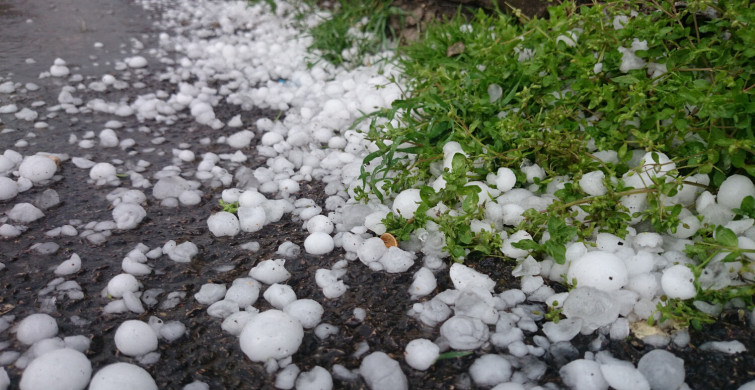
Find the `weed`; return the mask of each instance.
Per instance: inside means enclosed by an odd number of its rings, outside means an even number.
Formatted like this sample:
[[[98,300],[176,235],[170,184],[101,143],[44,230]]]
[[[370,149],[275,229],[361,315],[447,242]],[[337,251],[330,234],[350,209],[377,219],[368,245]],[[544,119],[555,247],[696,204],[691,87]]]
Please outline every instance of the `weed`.
[[[239,205],[238,202],[225,202],[224,200],[220,199],[218,204],[222,207],[223,211],[235,214],[238,210]]]
[[[401,49],[400,62],[409,92],[389,108],[373,114],[366,136],[378,149],[366,156],[357,197],[387,201],[395,194],[410,188],[420,188],[421,204],[416,214],[407,220],[390,214],[383,223],[400,239],[432,222],[446,235],[446,252],[459,262],[479,255],[499,256],[503,234],[525,229],[533,238],[514,245],[563,264],[566,247],[575,240],[589,241],[597,232],[609,232],[623,237],[637,223],[661,233],[676,233],[695,196],[704,190],[715,191],[729,174],[738,173],[755,176],[754,100],[755,10],[747,1],[714,2],[701,0],[679,3],[636,0],[631,2],[595,4],[578,7],[569,1],[550,9],[548,20],[479,12],[470,21],[460,16],[430,28],[420,42]],[[700,217],[703,226],[693,237],[687,252],[693,263],[699,300],[724,303],[734,300],[752,308],[752,265],[748,251],[738,247],[737,234]],[[523,212],[521,223],[495,224],[489,229],[471,228],[473,221],[485,221],[487,208],[495,201],[495,174],[499,168],[510,168],[516,173],[516,184],[548,200],[547,204]],[[660,318],[697,325],[706,321],[690,301],[668,299],[659,304]],[[705,284],[704,274],[713,266],[732,271],[735,285],[719,286]],[[582,177],[593,172],[601,173],[603,190],[589,193],[579,184]],[[739,219],[755,216],[755,201],[747,198],[737,211]],[[456,142],[459,152],[446,156],[442,146]],[[532,174],[532,167],[539,167],[543,172]]]

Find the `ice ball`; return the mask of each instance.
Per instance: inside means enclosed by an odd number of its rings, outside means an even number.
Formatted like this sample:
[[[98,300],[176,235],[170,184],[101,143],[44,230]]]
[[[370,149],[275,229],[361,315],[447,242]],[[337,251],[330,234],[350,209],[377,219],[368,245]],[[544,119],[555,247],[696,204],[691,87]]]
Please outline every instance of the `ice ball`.
[[[92,367],[90,362],[84,354],[76,350],[67,348],[64,348],[45,353],[32,361],[26,368],[23,373],[19,385],[20,390],[57,390],[84,389],[89,382],[92,372]]]
[[[567,273],[567,281],[576,280],[579,287],[591,287],[605,291],[616,291],[628,283],[628,273],[625,263],[620,258],[613,254],[602,251],[593,251],[586,254],[572,263]]]
[[[7,177],[0,176],[0,201],[8,200],[14,198],[18,193],[18,184],[13,180]]]
[[[19,174],[35,183],[37,183],[52,178],[57,170],[57,165],[52,159],[45,156],[36,155],[27,157],[22,161],[19,167]]]
[[[158,388],[154,380],[148,372],[142,368],[133,364],[119,362],[106,366],[101,369],[93,376],[89,386],[89,390],[131,390],[135,389],[144,390],[157,390]]]
[[[421,202],[420,193],[420,189],[407,189],[398,194],[394,200],[392,210],[395,214],[407,219],[412,219]]]
[[[722,182],[719,188],[717,199],[718,204],[731,208],[739,208],[743,199],[748,196],[751,196],[755,197],[755,186],[749,177],[736,174],[729,177]]]
[[[301,323],[293,317],[280,310],[270,309],[251,318],[244,327],[240,336],[240,345],[243,352],[253,361],[264,362],[270,359],[282,359],[293,355],[298,349],[302,341],[304,333]]]
[[[210,216],[207,221],[208,228],[215,237],[227,236],[236,236],[240,231],[240,224],[238,218],[233,214],[229,212],[221,211]]]
[[[121,353],[130,356],[142,356],[157,349],[158,343],[157,335],[150,325],[142,321],[136,320],[127,320],[120,325],[116,331],[114,340],[116,346]]]
[[[41,313],[37,313],[28,316],[21,321],[17,327],[16,336],[19,341],[24,344],[30,345],[38,341],[52,337],[56,335],[58,331],[58,326],[55,319],[47,314]]]
[[[638,362],[638,369],[645,377],[650,384],[651,388],[655,390],[677,390],[685,381],[684,361],[668,351],[660,349],[656,349],[645,354]]]
[[[405,347],[404,356],[406,363],[410,366],[415,369],[424,371],[434,364],[440,353],[440,349],[438,345],[427,339],[416,339],[409,342]]]
[[[512,370],[511,365],[507,359],[500,355],[494,354],[486,354],[475,360],[475,362],[470,366],[469,371],[470,375],[475,383],[479,386],[490,387],[508,381],[511,376]]]
[[[664,270],[661,279],[661,286],[666,296],[672,298],[688,299],[696,296],[696,289],[694,283],[694,275],[691,269],[684,265],[678,264]]]
[[[332,237],[327,233],[320,231],[316,231],[307,237],[304,242],[304,247],[306,252],[310,254],[317,255],[321,255],[326,254],[330,252],[334,249],[334,241]]]

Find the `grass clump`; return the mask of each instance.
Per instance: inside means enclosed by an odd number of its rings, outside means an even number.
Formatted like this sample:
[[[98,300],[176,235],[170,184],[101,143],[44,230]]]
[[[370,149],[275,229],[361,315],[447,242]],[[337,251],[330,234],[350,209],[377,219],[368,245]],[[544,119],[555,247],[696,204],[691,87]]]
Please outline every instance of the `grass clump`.
[[[430,224],[445,234],[445,250],[457,261],[483,256],[506,257],[505,238],[522,230],[530,237],[509,244],[513,246],[564,264],[566,245],[575,240],[588,241],[601,231],[624,237],[632,228],[680,235],[689,225],[681,220],[694,214],[702,227],[689,237],[688,255],[694,259],[699,299],[726,301],[736,298],[742,306],[752,307],[752,261],[730,238],[723,244],[716,219],[696,212],[693,202],[702,191],[716,192],[723,180],[731,174],[755,175],[754,99],[755,11],[748,1],[690,1],[685,3],[638,1],[577,6],[570,2],[551,8],[548,20],[478,12],[471,21],[460,16],[429,29],[423,40],[403,49],[400,59],[409,93],[390,108],[374,114],[367,136],[378,148],[366,157],[357,196],[364,200],[375,197],[383,201],[408,188],[420,188],[421,204],[414,216],[389,215],[383,223],[398,237],[406,237]],[[491,218],[500,169],[510,169],[516,175],[516,186],[528,189],[546,200],[523,212],[520,219],[503,220]],[[702,274],[714,264],[736,264],[735,286],[718,289],[704,286]],[[689,301],[660,307],[662,318],[688,318]],[[599,190],[581,185],[584,176],[599,175]],[[744,211],[736,219],[750,218]]]

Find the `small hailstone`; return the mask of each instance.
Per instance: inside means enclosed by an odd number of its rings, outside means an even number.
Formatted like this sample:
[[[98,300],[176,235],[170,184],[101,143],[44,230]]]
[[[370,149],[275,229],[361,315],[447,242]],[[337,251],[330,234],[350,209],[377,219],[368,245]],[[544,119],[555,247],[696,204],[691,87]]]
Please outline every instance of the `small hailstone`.
[[[70,275],[76,273],[81,269],[82,263],[81,259],[78,255],[74,253],[69,259],[65,261],[58,265],[54,271],[55,275],[60,276]]]
[[[685,265],[677,264],[664,270],[661,279],[661,286],[666,296],[670,298],[688,299],[696,296],[697,294],[694,282],[695,278],[691,269]]]
[[[317,255],[321,255],[329,253],[334,249],[334,243],[333,239],[329,234],[324,232],[319,231],[310,234],[304,241],[304,245],[305,251],[309,254]]]
[[[368,354],[362,361],[359,368],[359,372],[369,388],[375,389],[408,390],[408,381],[398,362],[392,359],[386,354],[378,351]]]
[[[574,360],[560,368],[559,373],[564,384],[573,389],[588,390],[605,390],[610,386],[603,376],[601,369],[601,365],[595,361],[583,359]]]
[[[395,214],[407,219],[413,218],[416,211],[418,209],[421,202],[420,193],[420,189],[407,189],[398,194],[394,200],[392,209]]]
[[[516,258],[522,258],[528,255],[530,251],[529,250],[521,249],[514,247],[513,244],[518,242],[522,240],[531,240],[532,236],[527,232],[523,230],[519,230],[504,240],[502,245],[501,250],[503,254],[509,257]]]
[[[250,360],[257,362],[264,362],[270,359],[282,359],[294,355],[301,344],[304,334],[302,325],[294,318],[280,310],[271,309],[254,316],[244,327],[239,338],[241,348]]]
[[[496,282],[488,276],[460,263],[454,263],[450,268],[449,274],[455,289],[461,291],[468,289],[479,289],[492,292],[495,286]]]
[[[422,267],[414,274],[413,279],[414,279],[409,289],[409,294],[414,298],[424,297],[434,291],[437,286],[437,281],[432,271],[426,267]]]
[[[144,57],[140,56],[133,56],[135,57],[130,57],[125,59],[125,61],[128,67],[133,68],[143,68],[147,66],[148,64],[147,60]]]
[[[19,166],[19,174],[35,183],[50,179],[52,178],[57,170],[57,164],[50,158],[45,156],[36,155],[25,158]]]
[[[51,76],[56,77],[64,77],[69,75],[70,71],[66,64],[64,60],[57,58],[54,62],[54,64],[50,67],[49,71]]]
[[[108,163],[96,163],[90,170],[89,175],[92,180],[95,180],[96,184],[99,185],[105,184],[117,180],[117,173],[116,169],[112,164]]]
[[[11,220],[22,223],[27,223],[32,222],[44,217],[44,213],[36,207],[30,203],[17,203],[12,209],[6,212],[7,215]]]
[[[142,321],[136,320],[127,320],[120,325],[116,331],[114,338],[115,344],[119,351],[125,355],[134,357],[144,355],[157,349],[158,342],[157,335],[150,325]]]
[[[17,182],[10,178],[2,176],[0,176],[0,201],[8,200],[14,198],[18,193],[18,186]]]
[[[222,321],[221,327],[224,331],[230,334],[235,336],[239,336],[245,325],[258,313],[254,311],[239,311],[228,316]]]
[[[251,142],[254,137],[254,132],[247,130],[243,130],[233,134],[227,138],[227,142],[230,147],[237,149],[241,149],[247,147]]]
[[[607,190],[603,182],[604,177],[605,179],[605,173],[601,171],[593,171],[591,172],[585,173],[579,181],[579,185],[582,190],[589,195],[594,196],[598,196],[605,195]]]
[[[260,206],[251,207],[245,206],[241,206],[237,209],[240,229],[245,232],[256,232],[262,229],[265,225],[267,221],[266,213],[264,208]]]
[[[201,286],[200,291],[194,295],[195,298],[200,304],[209,305],[218,301],[222,299],[226,294],[227,290],[225,284],[218,284],[208,283]]]
[[[104,367],[94,374],[88,388],[90,390],[129,390],[133,389],[148,390],[159,390],[154,380],[146,370],[134,364],[120,362],[114,363]]]
[[[507,359],[500,355],[494,354],[486,354],[476,359],[469,368],[469,372],[472,379],[478,386],[488,387],[497,385],[506,382],[510,379],[512,373],[512,369],[511,365]]]
[[[240,278],[235,280],[234,280],[231,287],[227,289],[224,299],[234,301],[241,307],[245,307],[253,305],[258,299],[261,287],[259,282],[252,278]]]
[[[487,342],[489,337],[489,330],[487,325],[483,323],[480,319],[464,316],[455,315],[443,323],[440,329],[440,334],[447,339],[451,348],[458,350],[462,350],[477,349]]]
[[[601,364],[600,369],[602,374],[607,383],[616,390],[651,390],[650,385],[645,377],[635,367],[630,364]]]
[[[409,342],[405,347],[404,356],[406,363],[413,368],[422,371],[426,370],[434,364],[440,353],[440,349],[438,345],[427,339],[416,339]]]
[[[300,373],[296,380],[295,385],[297,390],[328,390],[333,388],[333,380],[331,374],[324,368],[316,365],[312,370]]]
[[[47,314],[41,313],[37,313],[28,316],[20,322],[17,328],[16,335],[17,339],[23,344],[30,345],[38,341],[52,337],[56,335],[58,331],[57,323],[54,318]]]
[[[334,229],[334,225],[330,218],[324,215],[317,215],[307,220],[306,227],[309,233],[319,232],[323,232],[328,234],[332,233]]]
[[[112,215],[118,229],[123,230],[128,230],[136,228],[141,221],[145,218],[147,214],[145,210],[141,205],[132,203],[120,203],[112,210]]]
[[[107,292],[111,297],[116,298],[121,298],[126,291],[135,292],[139,290],[139,283],[137,279],[132,275],[128,274],[119,274],[112,278],[108,283],[107,288]]]
[[[285,259],[276,259],[274,260],[265,260],[259,263],[249,271],[249,276],[250,276],[259,281],[266,284],[270,284],[279,283],[284,281],[291,277],[291,274],[285,269]]]
[[[291,286],[277,283],[274,283],[265,290],[263,297],[274,307],[282,310],[286,306],[296,300],[296,294]]]
[[[717,196],[717,200],[718,204],[731,208],[739,208],[743,199],[748,196],[752,196],[755,197],[755,186],[750,178],[742,175],[731,175],[721,183]]]
[[[228,236],[235,236],[241,231],[239,220],[235,215],[229,212],[221,211],[210,216],[207,221],[208,228],[213,235],[217,237]]]
[[[310,299],[298,299],[286,305],[282,310],[286,313],[297,319],[305,329],[312,329],[318,325],[324,312],[322,305],[315,301]]]
[[[685,379],[684,360],[679,358],[672,353],[662,349],[656,349],[647,353],[639,360],[637,368],[642,373],[649,383],[652,389],[665,390],[673,390],[677,389],[683,384]]]
[[[100,132],[99,137],[100,143],[99,141],[100,146],[108,148],[117,147],[119,144],[119,140],[114,130],[110,129],[105,129]]]

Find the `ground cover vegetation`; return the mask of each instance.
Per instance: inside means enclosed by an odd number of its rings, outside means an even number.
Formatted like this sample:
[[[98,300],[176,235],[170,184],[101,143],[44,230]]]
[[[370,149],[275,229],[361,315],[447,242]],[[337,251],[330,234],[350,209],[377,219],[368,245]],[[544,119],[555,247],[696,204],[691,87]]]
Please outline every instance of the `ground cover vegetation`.
[[[753,309],[753,253],[714,212],[702,212],[698,194],[715,194],[730,175],[755,176],[755,136],[752,131],[755,85],[752,66],[755,55],[754,10],[748,1],[698,1],[682,2],[637,1],[580,5],[568,1],[550,8],[548,18],[528,18],[517,11],[492,13],[479,11],[470,18],[460,14],[427,29],[419,42],[400,48],[395,59],[402,67],[405,96],[387,109],[365,116],[371,123],[368,134],[377,149],[366,156],[357,197],[365,201],[376,198],[386,203],[406,189],[418,189],[420,205],[412,215],[388,214],[383,224],[402,241],[420,229],[437,228],[445,234],[445,249],[455,262],[469,261],[485,256],[508,257],[501,251],[504,239],[521,230],[529,234],[512,246],[563,265],[568,244],[577,240],[593,246],[596,233],[607,232],[624,238],[630,230],[666,233],[690,240],[684,251],[694,262],[686,265],[694,272],[697,296],[691,299],[667,299],[658,305],[659,319],[697,326],[714,318],[699,309],[700,302]],[[359,13],[357,3],[343,0],[329,20],[311,29],[313,51],[335,64],[363,62],[365,54],[383,50],[395,32],[387,30],[386,18],[399,12],[384,1],[369,8],[380,12]],[[550,196],[549,205],[527,209],[517,223],[475,229],[475,222],[483,220],[502,168],[513,171],[517,186]],[[755,199],[745,197],[732,220],[755,218]],[[711,274],[729,273],[734,282],[717,286]]]

